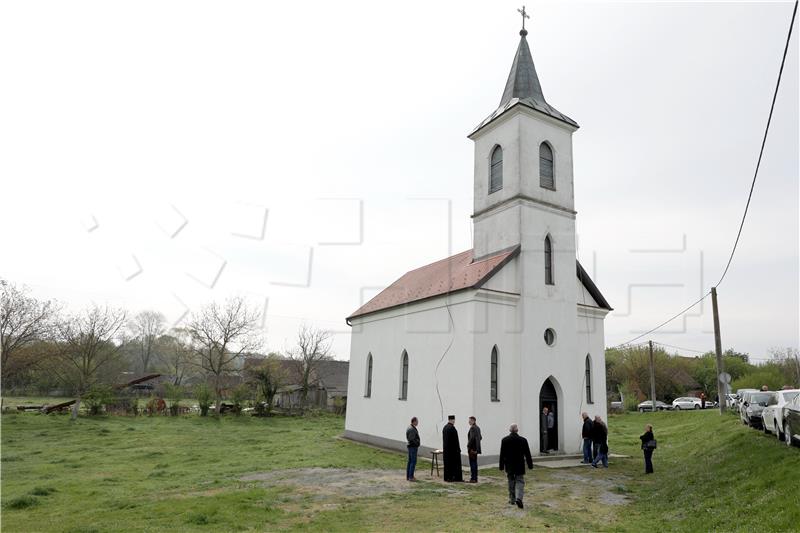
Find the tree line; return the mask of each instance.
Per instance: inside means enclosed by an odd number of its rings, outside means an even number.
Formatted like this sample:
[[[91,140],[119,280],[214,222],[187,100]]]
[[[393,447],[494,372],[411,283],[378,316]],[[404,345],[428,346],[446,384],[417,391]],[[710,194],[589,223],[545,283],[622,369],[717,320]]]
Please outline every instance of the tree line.
[[[710,351],[696,357],[687,357],[668,353],[663,347],[654,345],[654,362],[656,393],[657,399],[669,403],[674,399],[692,392],[704,392],[707,398],[713,399],[717,394],[717,374],[715,353]],[[797,348],[770,349],[770,359],[754,365],[749,354],[730,349],[723,353],[725,372],[731,375],[731,389],[750,388],[758,389],[765,385],[772,391],[787,386],[800,388],[800,355]],[[631,346],[623,348],[606,349],[606,371],[607,389],[610,399],[624,399],[628,409],[650,396],[650,366],[649,350],[647,346]]]
[[[56,390],[76,398],[72,413],[76,416],[83,398],[92,398],[92,391],[119,383],[121,375],[140,375],[160,373],[171,377],[169,385],[175,396],[180,396],[189,382],[209,388],[218,414],[232,377],[238,377],[271,409],[277,390],[290,381],[299,386],[303,403],[307,402],[309,389],[314,385],[316,369],[321,361],[332,359],[331,332],[304,325],[299,328],[296,345],[283,353],[275,352],[261,356],[265,343],[260,313],[239,296],[220,302],[210,302],[192,313],[181,326],[168,327],[164,314],[150,309],[132,315],[123,309],[95,304],[76,312],[68,312],[59,301],[38,299],[25,287],[0,278],[0,376],[3,394],[32,392],[47,395]],[[243,361],[246,357],[252,364],[244,368]]]

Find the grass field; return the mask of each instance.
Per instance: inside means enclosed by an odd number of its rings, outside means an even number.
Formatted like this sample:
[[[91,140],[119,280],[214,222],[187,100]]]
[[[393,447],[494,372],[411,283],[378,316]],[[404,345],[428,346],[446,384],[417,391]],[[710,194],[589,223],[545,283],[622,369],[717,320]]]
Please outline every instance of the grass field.
[[[26,414],[2,415],[2,528],[3,532],[215,531],[332,530],[422,531],[505,530],[524,528],[536,531],[800,531],[800,451],[739,424],[733,417],[707,412],[628,414],[611,417],[611,453],[629,454],[631,458],[614,460],[608,470],[581,467],[558,470],[537,468],[527,476],[525,511],[506,505],[504,479],[495,469],[482,471],[481,484],[446,485],[431,477],[422,462],[417,485],[404,482],[404,456],[340,440],[344,419],[331,416],[302,418],[84,417],[73,423],[65,416]],[[644,477],[638,438],[645,421],[652,421],[660,445],[654,458],[656,475]]]

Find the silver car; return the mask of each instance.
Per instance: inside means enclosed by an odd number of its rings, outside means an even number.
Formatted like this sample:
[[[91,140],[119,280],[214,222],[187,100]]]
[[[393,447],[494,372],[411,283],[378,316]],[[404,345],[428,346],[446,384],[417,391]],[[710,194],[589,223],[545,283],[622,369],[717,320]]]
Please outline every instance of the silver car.
[[[694,397],[682,397],[674,399],[672,403],[673,409],[677,411],[684,410],[697,410],[701,409],[702,402],[700,398]]]

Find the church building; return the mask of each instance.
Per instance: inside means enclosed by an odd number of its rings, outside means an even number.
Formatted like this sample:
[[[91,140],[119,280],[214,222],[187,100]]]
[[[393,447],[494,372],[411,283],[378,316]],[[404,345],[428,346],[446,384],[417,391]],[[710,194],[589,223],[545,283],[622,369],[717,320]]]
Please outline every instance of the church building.
[[[412,416],[418,416],[423,456],[442,446],[442,428],[449,414],[456,414],[456,426],[461,436],[462,459],[466,463],[467,417],[475,416],[483,434],[481,464],[497,463],[500,441],[512,423],[519,423],[520,433],[528,439],[533,454],[544,452],[540,425],[543,406],[556,414],[548,440],[551,453],[578,453],[581,443],[581,411],[606,418],[604,320],[611,307],[577,260],[573,174],[572,135],[580,126],[545,100],[523,27],[521,37],[499,106],[467,136],[474,142],[474,177],[473,248],[408,272],[346,318],[352,329],[345,436],[354,440],[405,450],[405,431]]]

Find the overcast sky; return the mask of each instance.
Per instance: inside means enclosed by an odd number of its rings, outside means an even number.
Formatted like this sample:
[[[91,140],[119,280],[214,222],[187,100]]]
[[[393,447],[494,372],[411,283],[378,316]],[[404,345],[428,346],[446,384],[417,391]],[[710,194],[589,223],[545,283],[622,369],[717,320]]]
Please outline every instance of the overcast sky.
[[[174,324],[202,303],[240,293],[267,312],[266,337],[270,349],[288,348],[301,321],[336,331],[336,357],[349,358],[349,332],[343,319],[368,298],[408,270],[471,247],[473,146],[465,136],[498,105],[519,38],[518,2],[253,2],[156,1],[102,2],[5,2],[0,9],[0,196],[0,276],[31,287],[37,296],[60,299],[75,310],[96,301],[131,310],[158,309]],[[702,295],[720,276],[734,240],[752,176],[792,11],[791,2],[638,3],[529,2],[529,41],[546,100],[582,125],[573,138],[579,257],[615,310],[606,318],[606,345],[621,343],[662,321]],[[733,266],[719,289],[723,344],[765,358],[770,347],[798,345],[798,42],[795,32],[750,213]],[[652,339],[689,349],[713,350],[710,301],[691,316],[670,325]]]

